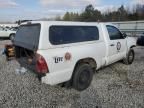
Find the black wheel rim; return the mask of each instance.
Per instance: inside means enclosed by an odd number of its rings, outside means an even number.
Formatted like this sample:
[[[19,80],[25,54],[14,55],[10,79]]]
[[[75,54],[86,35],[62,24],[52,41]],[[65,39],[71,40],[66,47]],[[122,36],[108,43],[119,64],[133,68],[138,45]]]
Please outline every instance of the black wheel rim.
[[[85,71],[81,72],[79,79],[78,83],[79,81],[79,85],[84,86],[85,86],[89,85],[90,79],[90,75],[88,70],[83,70]]]
[[[133,52],[132,51],[129,53],[129,57],[128,58],[130,59],[128,59],[130,63],[133,62],[134,56]]]

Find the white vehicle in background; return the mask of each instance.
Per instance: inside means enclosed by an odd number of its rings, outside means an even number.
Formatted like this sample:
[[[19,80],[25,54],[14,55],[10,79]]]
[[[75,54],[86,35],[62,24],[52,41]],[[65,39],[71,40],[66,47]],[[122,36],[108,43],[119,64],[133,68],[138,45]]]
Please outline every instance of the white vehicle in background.
[[[84,90],[84,89],[88,88],[91,83],[93,77],[93,73],[100,68],[121,60],[126,64],[131,64],[134,60],[134,51],[133,49],[136,45],[136,41],[134,38],[123,35],[114,25],[107,23],[97,23],[75,22],[66,22],[46,21],[48,22],[40,21],[33,21],[27,23],[20,26],[16,34],[14,41],[16,59],[23,67],[28,68],[32,70],[37,73],[42,82],[48,84],[52,85],[64,83],[62,84],[66,85],[70,85],[74,88],[80,91]]]
[[[16,32],[17,31],[12,30],[2,27],[0,27],[0,38],[8,38],[12,40],[14,39]]]

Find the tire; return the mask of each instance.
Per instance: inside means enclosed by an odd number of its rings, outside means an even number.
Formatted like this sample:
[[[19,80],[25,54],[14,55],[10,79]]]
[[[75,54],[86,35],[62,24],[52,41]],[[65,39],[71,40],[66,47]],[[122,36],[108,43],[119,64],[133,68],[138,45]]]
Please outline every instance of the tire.
[[[82,91],[86,89],[90,86],[93,76],[94,71],[93,70],[91,66],[87,64],[82,64],[78,66],[77,65],[76,71],[75,69],[72,81],[72,84],[73,88],[79,91]]]
[[[10,38],[11,41],[13,41],[15,36],[15,34],[10,34],[9,38]]]
[[[123,61],[124,64],[129,65],[133,63],[135,56],[134,50],[132,49],[130,49],[126,57]]]

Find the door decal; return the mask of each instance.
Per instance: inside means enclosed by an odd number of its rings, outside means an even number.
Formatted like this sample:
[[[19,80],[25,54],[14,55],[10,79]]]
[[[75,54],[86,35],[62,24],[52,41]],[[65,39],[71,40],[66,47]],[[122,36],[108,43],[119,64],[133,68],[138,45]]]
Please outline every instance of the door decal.
[[[119,41],[117,44],[117,50],[119,51],[121,48],[121,43]]]

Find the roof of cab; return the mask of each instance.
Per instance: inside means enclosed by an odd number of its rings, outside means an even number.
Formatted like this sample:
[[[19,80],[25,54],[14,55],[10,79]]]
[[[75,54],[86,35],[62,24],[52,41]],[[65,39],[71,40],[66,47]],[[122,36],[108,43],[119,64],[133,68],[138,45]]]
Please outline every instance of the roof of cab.
[[[25,22],[20,25],[33,24],[40,24],[48,26],[55,25],[71,25],[84,26],[92,26],[105,25],[109,25],[114,26],[118,28],[117,25],[107,22],[85,22],[71,21],[27,21],[29,22]]]
[[[21,25],[30,23],[33,24],[38,23],[42,24],[55,25],[95,25],[102,24],[102,22],[78,22],[74,21],[76,22],[70,21],[28,21],[30,22],[21,23],[23,24]]]

